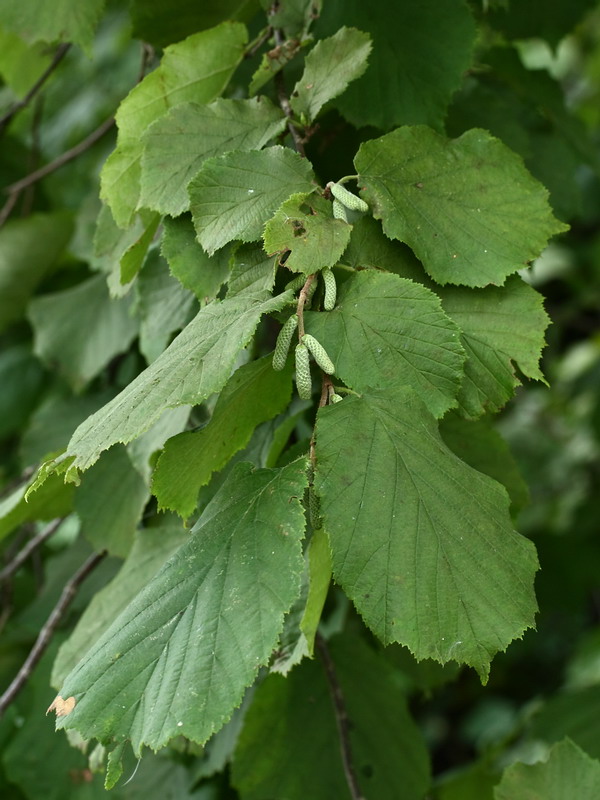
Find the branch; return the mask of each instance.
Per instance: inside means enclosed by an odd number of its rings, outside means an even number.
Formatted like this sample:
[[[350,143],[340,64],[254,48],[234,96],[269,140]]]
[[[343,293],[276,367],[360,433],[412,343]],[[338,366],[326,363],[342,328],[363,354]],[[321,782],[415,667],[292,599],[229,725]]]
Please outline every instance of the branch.
[[[30,103],[65,56],[70,47],[70,43],[62,44],[58,47],[51,63],[25,96],[22,100],[14,104],[0,119],[0,134],[1,136],[5,129],[16,114]]]
[[[55,159],[51,162],[9,186],[4,191],[10,194],[0,213],[0,228],[4,224],[11,212],[21,192],[60,168],[77,157],[90,148],[110,130],[116,121],[111,117],[103,122],[100,126],[81,142]]]
[[[90,148],[112,128],[115,122],[114,117],[111,117],[104,121],[100,126],[81,142],[59,156],[51,162],[14,183],[8,186],[5,191],[11,194],[20,192],[24,189],[37,182],[60,168],[83,153]]]
[[[60,598],[40,632],[34,645],[18,673],[0,699],[0,718],[24,686],[49,645],[53,635],[67,609],[73,600],[80,585],[105,557],[106,552],[92,554],[66,584]]]
[[[335,667],[325,640],[321,634],[316,633],[316,645],[324,667],[333,703],[340,742],[341,757],[346,781],[352,800],[365,800],[359,787],[353,762],[350,738],[350,722],[347,714],[344,696],[336,674]]]
[[[290,105],[285,86],[285,81],[282,70],[274,75],[274,82],[277,93],[280,106],[284,113],[288,119],[287,128],[292,138],[296,150],[302,157],[306,157],[304,146],[304,141],[293,120],[294,115]],[[275,29],[274,34],[275,42],[277,46],[283,45],[285,40],[280,30]]]
[[[53,535],[64,521],[64,518],[58,518],[49,523],[47,526],[34,537],[30,539],[27,543],[17,554],[0,572],[0,582],[3,582],[15,573],[19,568],[41,544]]]

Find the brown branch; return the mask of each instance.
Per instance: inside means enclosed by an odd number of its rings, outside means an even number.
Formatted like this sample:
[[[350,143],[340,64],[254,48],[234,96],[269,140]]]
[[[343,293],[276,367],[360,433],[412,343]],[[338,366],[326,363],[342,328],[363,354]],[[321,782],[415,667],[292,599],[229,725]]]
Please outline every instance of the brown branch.
[[[317,632],[315,642],[323,664],[332,699],[340,743],[342,762],[346,781],[352,800],[366,800],[361,792],[354,767],[350,739],[350,723],[341,686],[338,680],[334,664],[325,640],[321,634]]]
[[[115,121],[113,116],[105,121],[82,141],[46,165],[28,175],[16,182],[8,186],[5,191],[9,193],[18,193],[29,186],[37,182],[60,168],[77,157],[90,148],[106,134],[113,126]]]
[[[92,554],[76,572],[65,586],[59,600],[42,628],[34,645],[18,673],[7,689],[0,698],[0,718],[22,689],[31,675],[35,667],[45,652],[51,641],[53,635],[68,607],[74,598],[80,585],[105,557],[106,552]]]
[[[58,47],[51,63],[25,96],[22,100],[14,104],[0,119],[0,136],[7,126],[17,113],[27,106],[36,95],[50,76],[54,71],[62,60],[70,48],[70,43],[62,44]]]
[[[288,119],[287,128],[294,143],[295,148],[302,157],[306,157],[304,146],[304,141],[293,120],[294,116],[292,109],[290,105],[285,85],[285,81],[282,70],[274,75],[274,82],[280,106],[284,113]],[[285,42],[282,32],[278,29],[274,29],[274,35],[276,46],[282,46]]]
[[[5,188],[9,196],[4,206],[0,212],[0,228],[5,223],[13,208],[21,192],[57,170],[89,149],[113,127],[115,120],[111,117],[103,122],[100,126],[81,142],[55,159],[51,162]]]
[[[51,522],[35,536],[28,541],[27,543],[16,555],[0,572],[0,582],[4,582],[17,571],[20,567],[42,543],[51,537],[58,529],[64,520],[64,518],[57,518]]]

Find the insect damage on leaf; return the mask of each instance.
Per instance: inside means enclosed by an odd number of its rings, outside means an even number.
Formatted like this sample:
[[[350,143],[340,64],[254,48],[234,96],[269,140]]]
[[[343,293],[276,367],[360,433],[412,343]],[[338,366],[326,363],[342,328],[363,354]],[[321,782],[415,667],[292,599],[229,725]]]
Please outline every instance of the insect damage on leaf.
[[[71,696],[64,700],[59,694],[57,696],[48,708],[46,714],[50,713],[51,711],[55,711],[57,717],[61,717],[66,716],[72,712],[76,704],[76,700],[75,697]]]

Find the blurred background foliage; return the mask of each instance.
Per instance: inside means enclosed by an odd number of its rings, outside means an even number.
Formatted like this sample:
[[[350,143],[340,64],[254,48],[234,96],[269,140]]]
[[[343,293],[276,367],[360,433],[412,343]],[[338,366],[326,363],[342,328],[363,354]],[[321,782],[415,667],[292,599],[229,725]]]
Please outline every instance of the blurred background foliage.
[[[516,761],[534,763],[566,735],[593,757],[600,759],[600,284],[600,9],[595,2],[473,2],[479,33],[474,60],[448,110],[446,130],[453,137],[474,126],[488,129],[522,156],[531,172],[549,188],[554,211],[572,227],[524,275],[544,296],[552,322],[542,363],[549,386],[525,384],[494,424],[508,443],[529,490],[529,501],[515,520],[520,531],[535,542],[542,567],[536,585],[540,608],[538,626],[494,660],[489,686],[482,688],[474,672],[414,661],[399,645],[385,651],[430,749],[436,783],[431,795],[438,800],[488,800],[503,768]],[[124,332],[124,345],[100,356],[85,380],[72,379],[61,364],[43,354],[44,329],[33,325],[38,298],[76,286],[107,267],[92,245],[98,211],[98,172],[114,145],[113,129],[82,154],[20,193],[0,234],[0,490],[0,527],[5,565],[50,520],[72,511],[71,489],[54,482],[51,501],[40,512],[5,499],[43,457],[64,447],[73,428],[140,370],[144,362],[136,345],[129,346],[137,331]],[[130,5],[110,1],[94,33],[70,48],[42,91],[4,129],[0,154],[0,183],[5,188],[72,148],[113,115],[119,103],[143,73],[157,65],[162,46],[234,15],[258,29],[255,3],[228,1],[209,13],[188,0],[168,4],[133,0]],[[92,771],[100,755],[72,747],[45,716],[53,658],[91,598],[116,572],[120,560],[109,557],[82,587],[54,642],[25,689],[0,722],[0,794],[6,798],[90,798],[103,795],[102,778]],[[69,576],[93,548],[79,533],[80,521],[73,512],[54,537],[0,587],[0,684],[9,685]],[[225,768],[238,734],[233,723],[203,751],[183,743],[142,761],[134,781],[113,793],[116,798],[235,798]],[[7,25],[0,9],[0,115],[25,94],[52,60],[57,44],[35,40]],[[360,141],[373,135],[373,128],[352,128],[334,108],[325,115],[309,156],[326,172],[343,172]],[[242,65],[240,86],[257,65]],[[343,127],[346,135],[340,148],[336,133]],[[169,14],[162,20],[159,8],[169,6]]]

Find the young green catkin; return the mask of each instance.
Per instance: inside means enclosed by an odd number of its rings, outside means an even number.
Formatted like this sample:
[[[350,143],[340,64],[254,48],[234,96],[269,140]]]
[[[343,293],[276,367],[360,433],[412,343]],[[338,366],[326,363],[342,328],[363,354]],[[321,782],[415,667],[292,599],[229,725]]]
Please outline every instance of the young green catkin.
[[[277,338],[276,344],[273,357],[272,366],[275,371],[280,371],[284,369],[291,341],[298,324],[298,318],[296,314],[292,314],[285,323],[281,329]]]
[[[331,182],[333,183],[328,184],[333,196],[349,210],[364,212],[368,211],[368,206],[366,202],[348,190],[342,184],[338,184]]]
[[[338,200],[334,198],[333,201],[333,216],[335,219],[339,219],[345,222],[348,222],[348,219],[345,206]]]
[[[302,338],[302,343],[308,348],[318,366],[327,374],[333,374],[335,371],[335,367],[323,346],[310,334],[305,334]]]
[[[333,309],[335,305],[337,293],[336,280],[333,272],[330,268],[326,268],[321,271],[324,285],[324,299],[323,304],[324,310],[329,311]]]
[[[309,352],[305,344],[298,344],[295,349],[296,380],[296,384],[299,397],[304,400],[310,400],[312,395],[312,382],[310,370],[309,356]]]

